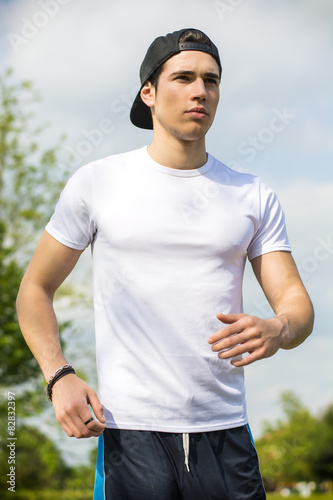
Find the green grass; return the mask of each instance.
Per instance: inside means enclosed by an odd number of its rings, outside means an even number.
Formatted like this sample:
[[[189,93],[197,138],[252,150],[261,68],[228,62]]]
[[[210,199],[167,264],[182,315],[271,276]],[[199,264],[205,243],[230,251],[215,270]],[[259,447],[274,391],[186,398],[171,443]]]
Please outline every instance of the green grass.
[[[4,500],[12,499],[13,500],[78,500],[92,500],[93,496],[93,490],[89,491],[73,490],[61,490],[53,491],[49,490],[37,491],[21,490],[17,490],[14,494],[10,492],[7,492],[4,497],[0,497]]]
[[[290,499],[295,500],[303,498],[297,495],[292,495],[288,497],[283,497],[277,494],[272,493],[268,493],[267,496],[267,500],[283,500]],[[329,494],[314,494],[309,497],[307,497],[311,500],[333,500],[333,492],[332,494],[328,493]]]

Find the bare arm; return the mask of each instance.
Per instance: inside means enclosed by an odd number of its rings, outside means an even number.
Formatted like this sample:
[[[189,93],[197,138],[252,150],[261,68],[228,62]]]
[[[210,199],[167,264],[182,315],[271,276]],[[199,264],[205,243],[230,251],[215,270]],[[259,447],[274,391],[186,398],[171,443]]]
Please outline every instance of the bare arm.
[[[217,316],[226,326],[212,335],[208,341],[212,346],[212,350],[218,352],[221,359],[227,359],[244,354],[249,353],[249,355],[240,360],[230,361],[236,366],[244,366],[260,359],[271,356],[281,349],[292,349],[302,343],[312,331],[314,318],[313,306],[301,280],[291,254],[284,252],[272,252],[253,259],[251,263],[255,274],[276,316],[270,319],[263,319],[244,314],[218,314]]]
[[[62,352],[59,339],[58,325],[53,306],[53,299],[56,291],[74,267],[82,252],[68,248],[57,241],[46,232],[44,232],[23,278],[17,298],[17,310],[21,331],[29,347],[40,366],[47,382],[56,370],[67,363]],[[84,437],[97,436],[105,429],[102,406],[93,390],[82,380],[73,374],[69,374],[57,381],[53,388],[53,404],[57,419],[69,436]],[[96,420],[87,426],[83,425],[91,416],[88,404],[90,404],[100,422]]]
[[[257,279],[277,317],[285,323],[286,328],[283,329],[283,334],[281,338],[281,348],[286,349],[291,349],[301,344],[312,332],[314,320],[314,313],[312,304],[307,292],[301,280],[295,263],[290,253],[284,252],[273,252],[253,259],[252,266]]]

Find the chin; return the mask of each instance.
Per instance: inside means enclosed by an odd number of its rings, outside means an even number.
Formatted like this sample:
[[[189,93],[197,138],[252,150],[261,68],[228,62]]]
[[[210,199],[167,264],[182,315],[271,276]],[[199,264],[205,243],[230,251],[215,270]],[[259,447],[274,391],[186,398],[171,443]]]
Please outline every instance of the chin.
[[[178,129],[170,129],[170,132],[174,137],[184,141],[196,141],[200,140],[204,138],[208,130],[208,128],[207,127],[203,127],[199,125],[200,126],[189,127],[182,129],[176,128]]]

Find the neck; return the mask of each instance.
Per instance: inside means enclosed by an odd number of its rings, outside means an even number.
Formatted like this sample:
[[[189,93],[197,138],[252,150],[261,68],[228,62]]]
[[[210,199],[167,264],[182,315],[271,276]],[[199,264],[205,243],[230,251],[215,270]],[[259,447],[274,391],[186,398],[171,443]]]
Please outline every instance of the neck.
[[[186,170],[199,168],[205,164],[207,159],[205,144],[205,138],[191,141],[192,140],[181,140],[174,137],[157,137],[155,133],[154,134],[153,140],[150,146],[148,146],[148,152],[151,158],[156,162],[164,166],[172,168]]]

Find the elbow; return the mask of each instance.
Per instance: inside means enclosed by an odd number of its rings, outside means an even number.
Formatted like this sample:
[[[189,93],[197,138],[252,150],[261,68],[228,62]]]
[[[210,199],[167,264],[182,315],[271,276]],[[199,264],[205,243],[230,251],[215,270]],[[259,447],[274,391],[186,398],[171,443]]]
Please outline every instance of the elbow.
[[[22,279],[22,281],[19,288],[16,299],[16,310],[18,317],[19,317],[21,305],[23,293],[23,284],[22,286],[23,281]]]
[[[304,336],[305,334],[304,340],[313,332],[315,317],[315,313],[313,304],[309,296],[307,294],[307,303],[305,307],[303,312],[304,316]]]
[[[22,280],[17,294],[16,301],[16,308],[18,320],[19,320],[26,316],[28,312],[30,312],[45,303],[52,303],[54,294],[41,285],[32,281],[26,274]]]
[[[299,327],[299,340],[296,344],[296,345],[300,345],[302,343],[310,336],[313,331],[314,327],[315,315],[314,308],[311,300],[308,297],[308,303],[307,307],[303,311],[303,319],[302,323]],[[297,339],[297,334],[296,337]]]

